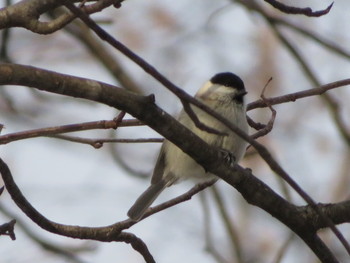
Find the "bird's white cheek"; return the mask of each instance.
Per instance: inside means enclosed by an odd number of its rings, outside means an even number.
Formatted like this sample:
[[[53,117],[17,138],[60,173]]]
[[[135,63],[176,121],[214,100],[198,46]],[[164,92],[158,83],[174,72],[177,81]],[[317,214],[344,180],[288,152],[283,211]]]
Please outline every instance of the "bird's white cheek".
[[[210,90],[212,86],[213,86],[211,82],[206,82],[201,89],[199,89],[195,96],[196,98],[200,98],[205,99],[211,92]]]

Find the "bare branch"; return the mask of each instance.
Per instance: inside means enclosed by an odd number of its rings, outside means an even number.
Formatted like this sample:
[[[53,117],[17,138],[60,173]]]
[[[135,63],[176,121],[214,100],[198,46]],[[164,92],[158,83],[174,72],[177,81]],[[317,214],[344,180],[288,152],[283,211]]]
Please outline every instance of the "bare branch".
[[[350,85],[350,79],[343,79],[345,80],[341,80],[326,84],[319,87],[306,90],[288,94],[276,97],[270,98],[266,98],[265,101],[261,99],[248,104],[247,109],[248,111],[251,110],[258,108],[262,108],[266,107],[266,103],[265,102],[269,103],[270,105],[274,105],[281,104],[289,102],[294,102],[299,99],[308,97],[312,96],[321,95],[330,90]]]
[[[94,139],[77,137],[73,136],[59,135],[50,135],[46,137],[50,137],[78,143],[86,144],[90,145],[95,148],[98,149],[102,147],[104,143],[160,143],[164,141],[164,139],[162,138],[150,138],[130,139]]]
[[[65,0],[28,0],[26,1],[22,1],[7,7],[0,9],[0,29],[12,27],[22,27],[32,31],[33,32],[41,34],[50,34],[62,28],[73,20],[75,16],[67,13],[63,14],[49,22],[43,22],[39,20],[40,16],[47,12],[52,11],[57,8],[64,5]],[[100,0],[92,4],[82,7],[82,8],[86,13],[90,14],[98,12],[112,5],[116,6],[120,5],[123,0]]]
[[[14,141],[43,136],[50,136],[58,134],[65,133],[80,131],[95,129],[115,129],[119,126],[115,120],[110,121],[106,120],[101,121],[89,122],[83,123],[73,124],[44,128],[25,131],[2,135],[0,137],[0,145],[9,143]]]
[[[194,195],[212,185],[217,181],[216,180],[214,180],[207,182],[199,184],[198,184],[188,191],[188,192],[168,201],[156,206],[149,208],[144,215],[141,220],[142,220],[154,214],[176,205],[183,202],[190,200]]]
[[[318,11],[314,11],[310,8],[299,8],[291,6],[289,6],[275,0],[263,0],[273,6],[275,8],[281,11],[282,12],[289,14],[299,14],[311,17],[319,17],[329,13],[332,7],[334,2],[331,3],[326,9]]]
[[[123,127],[138,126],[143,125],[140,121],[136,120],[125,120],[121,119],[125,116],[125,112],[121,112],[118,116],[112,120],[105,120],[90,122],[57,126],[38,129],[30,130],[8,134],[2,135],[0,137],[0,145],[20,140],[38,137],[49,137],[56,138],[69,141],[82,143],[90,145],[97,149],[102,147],[104,143],[140,143],[161,142],[164,140],[161,138],[135,139],[91,139],[69,136],[60,135],[58,134],[67,133],[87,130],[96,129],[116,129],[119,127]]]
[[[118,236],[117,240],[115,241],[124,242],[128,244],[131,244],[132,247],[142,255],[146,263],[155,263],[155,261],[153,257],[149,251],[145,243],[139,238],[135,235],[131,233],[123,232],[121,232]]]
[[[251,134],[251,138],[256,139],[260,137],[264,136],[270,132],[273,128],[274,123],[276,116],[276,112],[269,102],[268,103],[267,99],[264,94],[269,83],[271,82],[272,78],[270,78],[267,83],[264,87],[261,94],[261,98],[265,103],[268,108],[269,108],[272,114],[270,119],[268,123],[261,129],[256,133],[252,135]]]

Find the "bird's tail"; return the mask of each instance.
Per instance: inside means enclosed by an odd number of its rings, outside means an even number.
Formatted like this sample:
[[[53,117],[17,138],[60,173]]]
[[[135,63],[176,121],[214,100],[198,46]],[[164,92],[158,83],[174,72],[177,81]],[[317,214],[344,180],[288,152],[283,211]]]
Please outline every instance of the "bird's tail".
[[[154,184],[153,184],[146,189],[136,201],[133,205],[129,210],[127,214],[130,219],[137,221],[141,219],[145,212],[164,189],[166,187],[166,183],[163,181],[161,181]]]

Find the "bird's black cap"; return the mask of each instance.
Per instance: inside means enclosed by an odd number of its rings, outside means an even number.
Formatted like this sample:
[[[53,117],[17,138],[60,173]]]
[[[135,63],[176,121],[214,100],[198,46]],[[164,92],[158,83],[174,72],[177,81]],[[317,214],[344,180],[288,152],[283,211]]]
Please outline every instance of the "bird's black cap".
[[[209,80],[214,84],[222,85],[228,87],[233,87],[237,89],[238,90],[245,90],[244,84],[240,77],[230,72],[222,72],[224,73],[219,73],[214,76]]]

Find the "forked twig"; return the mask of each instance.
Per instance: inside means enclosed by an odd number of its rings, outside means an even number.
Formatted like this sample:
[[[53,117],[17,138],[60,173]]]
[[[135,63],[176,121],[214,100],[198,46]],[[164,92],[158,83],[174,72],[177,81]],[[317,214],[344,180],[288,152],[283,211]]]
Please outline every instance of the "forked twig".
[[[276,111],[269,102],[267,98],[265,96],[265,92],[267,88],[267,87],[272,80],[272,76],[267,82],[262,90],[261,94],[260,96],[262,100],[270,110],[271,112],[271,117],[267,124],[262,127],[264,128],[261,129],[256,133],[252,135],[251,136],[252,139],[256,139],[260,137],[264,136],[270,132],[273,128],[274,123],[276,116]]]
[[[12,240],[16,240],[16,237],[14,231],[14,226],[16,222],[16,220],[14,219],[9,222],[1,225],[0,226],[0,236],[3,235],[8,235],[11,239]]]

